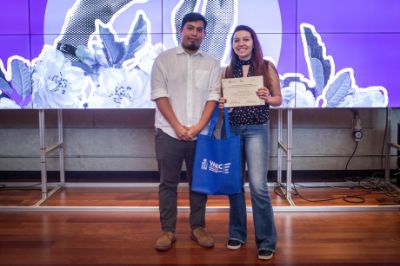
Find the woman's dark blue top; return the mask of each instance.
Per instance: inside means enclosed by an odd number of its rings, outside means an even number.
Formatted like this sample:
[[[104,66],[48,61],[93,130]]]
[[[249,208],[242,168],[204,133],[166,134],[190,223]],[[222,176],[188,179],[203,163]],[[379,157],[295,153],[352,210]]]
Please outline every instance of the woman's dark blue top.
[[[264,105],[256,106],[236,107],[231,111],[229,116],[230,120],[230,124],[235,126],[246,125],[262,124],[266,123],[269,119],[269,105]],[[243,73],[242,68],[243,65],[250,65],[249,69],[248,76],[253,76],[254,68],[250,60],[238,60],[235,65],[232,74],[234,78],[238,78],[243,77]]]

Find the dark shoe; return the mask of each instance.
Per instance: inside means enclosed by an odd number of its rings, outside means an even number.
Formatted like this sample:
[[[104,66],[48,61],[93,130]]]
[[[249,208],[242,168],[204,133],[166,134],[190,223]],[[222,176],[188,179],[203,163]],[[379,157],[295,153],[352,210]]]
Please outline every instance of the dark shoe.
[[[163,232],[163,234],[157,239],[155,247],[157,251],[166,251],[170,249],[176,240],[175,236],[173,232]]]
[[[241,241],[234,239],[229,239],[226,246],[227,246],[228,249],[232,250],[236,250],[240,248],[243,244]]]
[[[198,243],[201,246],[205,248],[209,248],[214,247],[214,241],[211,235],[208,234],[203,228],[199,227],[200,228],[194,228],[196,229],[192,230],[191,239]]]
[[[268,250],[265,250],[263,249],[258,251],[258,259],[263,260],[268,260],[272,258],[274,254],[272,251]]]

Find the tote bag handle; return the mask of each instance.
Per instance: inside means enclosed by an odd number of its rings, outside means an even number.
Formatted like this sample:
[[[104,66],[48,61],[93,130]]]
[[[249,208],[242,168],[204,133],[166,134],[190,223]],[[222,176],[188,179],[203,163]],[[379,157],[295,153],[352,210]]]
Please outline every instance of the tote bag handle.
[[[212,119],[211,117],[210,124],[208,134],[209,137],[212,137],[214,130],[218,121],[218,117],[219,111],[220,109],[216,106],[213,112]],[[228,108],[223,108],[224,116],[224,124],[225,128],[226,138],[230,138],[230,132],[229,115]]]

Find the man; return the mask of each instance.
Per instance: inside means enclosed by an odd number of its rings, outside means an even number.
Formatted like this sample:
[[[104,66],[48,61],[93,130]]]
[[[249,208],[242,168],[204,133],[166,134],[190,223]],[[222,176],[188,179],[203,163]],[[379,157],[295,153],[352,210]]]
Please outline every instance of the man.
[[[179,182],[182,165],[185,161],[187,172],[188,182],[190,187],[197,135],[205,128],[209,121],[219,97],[220,81],[220,68],[219,61],[199,49],[205,35],[205,31],[207,23],[203,15],[192,12],[184,16],[180,28],[181,42],[179,46],[163,52],[156,59],[153,66],[151,77],[151,97],[157,104],[155,121],[156,133],[155,139],[156,153],[160,174],[159,197],[160,220],[163,233],[157,240],[155,248],[162,251],[170,249],[175,241],[175,234],[177,215],[177,187]],[[195,192],[190,190],[190,225],[192,230],[191,238],[203,247],[209,248],[214,246],[214,240],[205,230],[205,210],[207,199],[207,195]]]

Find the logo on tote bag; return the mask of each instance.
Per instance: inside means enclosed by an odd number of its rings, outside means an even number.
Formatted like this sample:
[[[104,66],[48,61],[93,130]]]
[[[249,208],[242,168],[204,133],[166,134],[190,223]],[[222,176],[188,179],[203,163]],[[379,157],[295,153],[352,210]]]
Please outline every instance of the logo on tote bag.
[[[231,163],[226,163],[218,164],[218,163],[211,160],[207,160],[205,157],[202,161],[201,165],[201,169],[207,171],[207,170],[216,173],[229,174]]]

